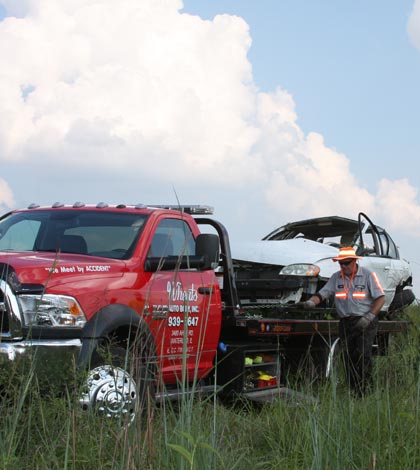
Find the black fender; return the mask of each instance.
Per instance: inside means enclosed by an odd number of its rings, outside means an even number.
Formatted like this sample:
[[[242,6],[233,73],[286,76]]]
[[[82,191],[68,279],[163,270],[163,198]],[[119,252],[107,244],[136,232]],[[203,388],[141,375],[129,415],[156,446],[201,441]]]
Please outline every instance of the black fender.
[[[147,340],[150,357],[156,357],[156,349],[152,333],[141,315],[126,305],[120,304],[112,304],[100,309],[87,323],[82,330],[82,345],[77,364],[79,369],[86,370],[89,365],[92,354],[96,349],[103,338],[111,337],[113,333],[124,328],[128,329],[130,338],[140,335],[144,336]]]

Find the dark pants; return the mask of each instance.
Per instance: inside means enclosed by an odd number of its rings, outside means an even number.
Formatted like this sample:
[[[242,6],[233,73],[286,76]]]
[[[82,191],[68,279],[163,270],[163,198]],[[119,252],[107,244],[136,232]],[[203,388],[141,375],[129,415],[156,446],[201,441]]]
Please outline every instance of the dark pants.
[[[355,326],[360,318],[357,315],[340,319],[339,328],[340,339],[342,343],[347,378],[349,385],[353,392],[360,396],[365,394],[371,386],[372,372],[372,349],[378,328],[378,318],[376,317],[365,330]]]

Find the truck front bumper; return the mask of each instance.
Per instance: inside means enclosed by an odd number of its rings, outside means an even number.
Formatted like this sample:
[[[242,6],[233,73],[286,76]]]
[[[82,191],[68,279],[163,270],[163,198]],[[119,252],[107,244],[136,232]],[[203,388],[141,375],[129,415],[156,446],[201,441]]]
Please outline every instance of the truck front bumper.
[[[68,339],[50,340],[25,340],[0,343],[0,384],[9,384],[30,377],[36,377],[40,385],[44,384],[54,384],[54,386],[72,383],[77,379],[77,364],[82,344],[81,339]]]

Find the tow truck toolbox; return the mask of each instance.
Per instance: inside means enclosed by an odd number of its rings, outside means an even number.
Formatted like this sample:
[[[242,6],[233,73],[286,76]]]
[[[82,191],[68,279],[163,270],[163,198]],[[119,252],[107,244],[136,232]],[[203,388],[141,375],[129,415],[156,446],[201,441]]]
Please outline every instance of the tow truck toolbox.
[[[270,400],[292,393],[285,385],[286,371],[312,351],[315,358],[331,359],[338,336],[336,321],[315,317],[320,313],[313,312],[311,318],[292,318],[300,313],[294,308],[261,309],[270,312],[270,317],[243,311],[235,282],[235,272],[231,256],[228,233],[223,225],[210,217],[212,209],[207,206],[109,205],[103,203],[88,205],[79,202],[70,206],[57,203],[50,207],[30,206],[26,209],[9,212],[0,219],[0,358],[1,371],[26,370],[48,384],[68,384],[76,369],[85,381],[78,398],[83,407],[97,411],[108,417],[134,417],[147,401],[178,397],[187,391],[218,392],[227,397],[243,395],[256,400]],[[380,321],[380,344],[386,345],[389,333],[406,329],[407,321]]]

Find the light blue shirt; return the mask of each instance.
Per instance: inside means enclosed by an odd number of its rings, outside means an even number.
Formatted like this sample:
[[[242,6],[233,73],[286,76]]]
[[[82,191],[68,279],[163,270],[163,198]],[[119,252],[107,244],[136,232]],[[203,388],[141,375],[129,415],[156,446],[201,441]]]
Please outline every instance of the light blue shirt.
[[[335,272],[330,278],[324,287],[320,288],[319,295],[324,299],[335,297],[335,306],[337,313],[340,318],[351,316],[361,316],[370,312],[375,300],[384,295],[384,291],[376,274],[363,267],[359,266],[353,277],[344,276],[341,271]]]

